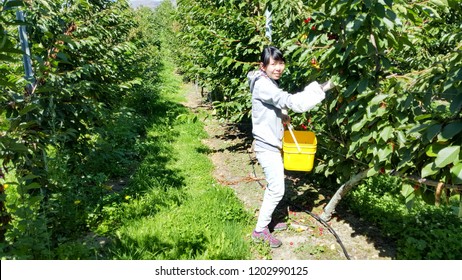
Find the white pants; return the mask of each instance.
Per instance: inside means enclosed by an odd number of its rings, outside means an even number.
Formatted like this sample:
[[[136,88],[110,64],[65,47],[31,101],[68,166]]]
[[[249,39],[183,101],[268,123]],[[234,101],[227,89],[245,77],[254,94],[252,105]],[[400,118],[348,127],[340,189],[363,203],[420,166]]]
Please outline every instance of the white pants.
[[[255,230],[259,232],[263,230],[271,221],[273,212],[278,204],[282,199],[285,191],[284,172],[283,161],[281,153],[262,149],[256,149],[255,153],[259,163],[263,169],[268,184],[265,191],[263,201],[261,206],[257,223]]]

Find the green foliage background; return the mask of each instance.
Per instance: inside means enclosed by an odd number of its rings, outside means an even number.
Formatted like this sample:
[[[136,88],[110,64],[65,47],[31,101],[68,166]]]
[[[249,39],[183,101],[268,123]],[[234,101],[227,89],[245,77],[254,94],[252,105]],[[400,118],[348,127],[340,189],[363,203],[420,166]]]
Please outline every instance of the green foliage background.
[[[174,9],[170,3],[164,3],[155,10],[144,8],[132,10],[125,1],[95,0],[57,0],[53,1],[2,1],[0,68],[5,78],[0,79],[1,95],[0,181],[1,223],[0,250],[2,259],[247,259],[250,251],[241,231],[248,226],[249,215],[230,189],[214,184],[211,175],[211,165],[199,140],[204,137],[201,125],[180,102],[182,80],[170,59],[174,56],[172,45],[179,45],[172,19]],[[26,26],[35,79],[25,80],[17,26]],[[26,22],[15,21],[15,15],[18,10],[24,11]]]
[[[384,174],[401,177],[399,196],[406,197],[401,203],[407,212],[420,196],[424,201],[435,203],[427,199],[431,191],[417,191],[418,187],[427,188],[426,183],[444,182],[448,188],[460,190],[462,181],[461,145],[462,141],[462,35],[460,31],[462,4],[454,0],[415,1],[411,0],[369,0],[217,1],[198,1],[180,0],[178,20],[181,24],[185,64],[183,69],[187,75],[209,89],[217,111],[224,121],[237,122],[249,122],[251,103],[246,78],[247,72],[257,68],[260,52],[265,46],[274,45],[282,49],[287,62],[286,73],[281,80],[281,87],[293,94],[314,80],[321,82],[332,80],[337,86],[320,106],[306,114],[292,115],[292,122],[299,129],[306,127],[316,133],[318,140],[315,173],[324,177],[324,184],[342,185],[355,175],[365,174],[363,178]],[[268,9],[272,15],[272,41],[265,37],[265,13]],[[401,256],[413,258],[417,255],[409,252]],[[420,254],[429,247],[421,246]]]
[[[142,158],[160,147],[147,147],[142,140],[150,138],[148,128],[152,122],[159,122],[159,126],[170,127],[178,111],[159,97],[162,78],[159,74],[164,69],[163,56],[174,57],[183,77],[208,89],[218,114],[224,121],[250,122],[250,98],[246,78],[247,73],[257,67],[260,53],[264,46],[272,44],[282,49],[289,64],[281,86],[294,93],[310,82],[332,80],[337,86],[320,106],[307,114],[291,116],[298,129],[307,126],[318,134],[318,149],[315,173],[324,177],[326,183],[340,184],[364,170],[369,178],[381,172],[404,178],[405,182],[400,189],[402,209],[360,188],[350,196],[361,196],[350,203],[352,208],[368,210],[372,218],[384,208],[404,219],[404,223],[413,227],[422,226],[421,222],[407,217],[418,196],[429,203],[425,180],[443,182],[456,190],[462,183],[462,84],[462,15],[462,4],[456,0],[338,0],[242,1],[178,0],[178,10],[161,9],[156,13],[147,9],[133,11],[125,1],[97,0],[20,1],[1,1],[0,24],[0,154],[1,249],[3,258],[34,259],[67,258],[101,258],[99,250],[95,244],[93,255],[77,241],[86,232],[94,230],[104,235],[121,226],[120,236],[131,238],[131,226],[122,226],[133,215],[152,212],[150,207],[130,211],[119,207],[136,193],[114,193],[105,182],[126,177],[138,170]],[[386,221],[381,228],[400,240],[402,258],[459,258],[446,252],[443,241],[435,245],[429,241],[444,238],[451,245],[457,238],[458,224],[443,210],[418,212],[432,226],[440,219],[451,221],[418,238],[418,233],[407,227],[400,234]],[[225,241],[201,249],[194,244],[198,239],[209,240],[214,233],[206,232],[183,247],[186,251],[172,252],[160,257],[233,257],[222,253],[231,245]],[[21,25],[26,27],[34,73],[34,80],[25,80],[17,27]],[[164,197],[135,200],[140,204],[150,201],[174,205],[184,200],[183,193],[159,191]],[[265,35],[265,10],[272,11],[272,43]],[[125,258],[134,244],[120,238],[118,257]],[[233,203],[234,219],[245,220],[245,215]],[[25,11],[26,22],[16,21],[17,10]],[[382,205],[378,207],[360,203],[365,197]],[[148,258],[152,252],[135,253],[139,258]],[[239,257],[245,256],[245,245],[241,243]],[[240,233],[235,229],[229,229],[230,237]],[[167,40],[173,47],[162,46]],[[147,190],[131,187],[140,193]],[[78,254],[68,255],[69,248]],[[146,171],[147,176],[159,176]]]
[[[293,115],[294,124],[308,126],[318,134],[319,150],[316,172],[333,177],[340,183],[347,181],[351,175],[367,170],[367,177],[382,172],[405,177],[413,176],[457,185],[462,182],[462,169],[460,145],[462,141],[462,88],[460,80],[461,50],[461,4],[457,1],[438,0],[421,2],[376,0],[364,1],[345,0],[323,1],[198,1],[179,1],[179,20],[182,25],[185,58],[184,72],[210,89],[217,109],[223,118],[230,121],[247,121],[250,113],[250,98],[245,78],[248,71],[255,68],[262,48],[270,44],[278,46],[283,50],[289,64],[281,86],[290,92],[295,92],[313,80],[321,82],[332,79],[338,87],[329,93],[322,105],[305,115]],[[267,9],[272,11],[273,33],[271,43],[265,36],[265,20],[264,13]]]
[[[133,152],[133,147],[143,135],[148,118],[135,108],[137,92],[142,92],[141,77],[156,80],[152,72],[139,68],[159,60],[159,52],[152,43],[152,37],[138,37],[133,32],[140,32],[134,12],[125,1],[2,1],[2,19],[1,72],[5,75],[1,85],[1,107],[2,135],[0,139],[2,172],[2,254],[14,258],[55,258],[53,249],[70,239],[79,238],[100,220],[98,212],[104,203],[104,198],[108,191],[104,183],[110,178],[124,177],[133,172],[139,156]],[[29,82],[24,79],[17,29],[21,23],[26,26],[35,80]],[[24,11],[26,22],[22,23],[15,20],[15,13],[18,9]],[[32,90],[26,90],[30,82]]]

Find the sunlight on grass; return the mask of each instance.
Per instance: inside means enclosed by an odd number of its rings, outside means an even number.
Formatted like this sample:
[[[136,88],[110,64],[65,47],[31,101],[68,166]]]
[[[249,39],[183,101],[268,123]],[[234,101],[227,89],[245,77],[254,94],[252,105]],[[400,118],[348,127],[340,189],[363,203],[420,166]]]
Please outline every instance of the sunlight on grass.
[[[199,152],[206,148],[200,141],[207,136],[201,122],[195,121],[191,113],[185,113],[186,117],[178,118],[170,114],[164,125],[154,124],[147,135],[146,143],[155,143],[154,149],[146,148],[147,156],[133,177],[130,187],[138,190],[144,194],[133,201],[124,209],[125,216],[132,219],[123,218],[124,223],[116,233],[117,240],[112,248],[113,258],[122,259],[250,259],[250,245],[245,238],[251,218],[231,189],[217,184],[212,177],[213,165],[206,155]],[[184,89],[180,92],[181,79],[176,75],[172,75],[174,69],[168,65],[162,75],[164,84],[161,97],[166,100],[180,102],[184,100]],[[151,207],[152,211],[145,211]]]

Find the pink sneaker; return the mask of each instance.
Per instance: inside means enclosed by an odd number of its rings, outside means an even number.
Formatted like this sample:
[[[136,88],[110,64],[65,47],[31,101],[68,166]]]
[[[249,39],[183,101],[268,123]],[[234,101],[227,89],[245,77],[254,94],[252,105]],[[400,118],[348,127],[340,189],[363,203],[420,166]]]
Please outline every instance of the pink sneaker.
[[[277,222],[271,221],[268,226],[268,228],[270,231],[271,232],[276,231],[280,231],[287,230],[288,228],[288,224],[284,222]]]
[[[279,224],[278,222],[275,226],[274,224],[273,230],[276,231],[283,231],[288,229],[288,227],[287,223],[281,222]]]
[[[252,239],[257,242],[264,242],[268,243],[271,248],[277,248],[281,246],[282,244],[283,243],[272,235],[267,227],[263,230],[264,231],[258,232],[254,230],[252,234]]]

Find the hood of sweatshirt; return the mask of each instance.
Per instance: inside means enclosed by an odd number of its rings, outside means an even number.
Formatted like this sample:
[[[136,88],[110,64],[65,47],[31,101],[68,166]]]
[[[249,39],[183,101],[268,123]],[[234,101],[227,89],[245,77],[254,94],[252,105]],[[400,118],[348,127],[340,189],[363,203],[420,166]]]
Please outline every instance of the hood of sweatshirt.
[[[253,93],[254,87],[257,80],[262,77],[265,77],[271,80],[275,85],[279,87],[279,82],[272,79],[270,79],[264,71],[260,70],[253,70],[255,71],[250,71],[247,76],[248,81],[250,89],[250,92]]]
[[[253,70],[255,71],[250,71],[247,76],[248,81],[251,93],[252,91],[253,93],[254,85],[255,87],[255,82],[262,76],[266,74],[263,71],[259,70]]]

